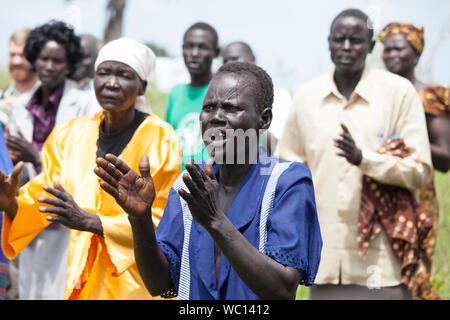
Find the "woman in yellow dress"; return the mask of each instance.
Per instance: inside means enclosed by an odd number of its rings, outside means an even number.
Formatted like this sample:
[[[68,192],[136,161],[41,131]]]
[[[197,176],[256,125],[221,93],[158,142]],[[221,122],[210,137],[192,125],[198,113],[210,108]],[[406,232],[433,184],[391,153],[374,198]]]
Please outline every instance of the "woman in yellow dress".
[[[114,154],[126,162],[136,171],[139,166],[139,159],[142,154],[148,155],[157,192],[151,215],[154,226],[158,225],[166,203],[170,189],[181,170],[181,152],[176,134],[171,126],[156,116],[138,111],[139,105],[144,103],[143,95],[154,71],[156,58],[148,47],[129,38],[121,38],[105,45],[99,53],[95,66],[94,87],[97,99],[103,111],[92,117],[80,117],[56,127],[46,141],[42,150],[42,172],[21,188],[17,197],[18,179],[24,163],[18,163],[9,177],[0,171],[0,209],[5,211],[2,234],[2,248],[7,258],[12,259],[42,230],[52,222],[57,222],[70,229],[68,262],[65,293],[65,299],[151,299],[139,275],[134,258],[132,230],[127,215],[114,199],[100,188],[98,179],[94,172],[97,157],[102,157],[108,153]]]

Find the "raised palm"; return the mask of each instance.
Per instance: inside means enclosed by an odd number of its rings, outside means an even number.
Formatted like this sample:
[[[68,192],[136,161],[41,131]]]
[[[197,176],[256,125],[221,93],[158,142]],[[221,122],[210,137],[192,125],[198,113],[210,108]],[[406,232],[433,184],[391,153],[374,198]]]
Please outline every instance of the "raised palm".
[[[14,201],[18,191],[19,183],[19,177],[24,165],[23,162],[18,162],[13,169],[11,175],[6,175],[4,172],[0,171],[0,210],[3,211],[8,210],[11,206],[12,202]]]
[[[100,182],[100,186],[108,193],[113,196],[118,204],[129,214],[135,217],[139,217],[148,214],[155,197],[155,192],[153,180],[150,174],[150,165],[147,155],[142,156],[139,163],[140,176],[124,162],[120,159],[113,155],[108,154],[103,158],[98,158],[97,163],[98,167],[93,171],[104,181]]]

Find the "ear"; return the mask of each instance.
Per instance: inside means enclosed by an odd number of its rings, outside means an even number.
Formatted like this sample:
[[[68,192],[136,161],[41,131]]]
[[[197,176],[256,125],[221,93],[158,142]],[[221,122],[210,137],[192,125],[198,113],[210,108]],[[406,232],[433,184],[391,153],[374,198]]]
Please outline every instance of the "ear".
[[[369,47],[369,49],[368,53],[372,53],[373,50],[376,43],[376,41],[374,40],[370,40]]]
[[[258,129],[267,129],[269,128],[273,117],[271,108],[265,108],[261,113],[258,122]]]
[[[216,58],[220,55],[221,51],[220,47],[216,47],[214,54],[215,54],[214,57]]]
[[[143,95],[145,94],[148,82],[145,80],[140,80],[141,82],[141,87],[139,93],[139,95]]]

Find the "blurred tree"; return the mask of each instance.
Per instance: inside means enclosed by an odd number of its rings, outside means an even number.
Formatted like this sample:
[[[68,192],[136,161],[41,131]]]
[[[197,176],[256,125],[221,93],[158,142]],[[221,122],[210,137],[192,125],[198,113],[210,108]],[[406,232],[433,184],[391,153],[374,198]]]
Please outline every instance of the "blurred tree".
[[[112,40],[119,38],[122,34],[123,16],[126,3],[126,0],[109,0],[106,7],[108,24],[107,22],[104,34],[104,40],[103,38],[105,44]]]
[[[149,47],[154,53],[157,57],[170,57],[170,56],[166,50],[165,48],[161,47],[156,44],[150,42],[146,42],[145,45]]]

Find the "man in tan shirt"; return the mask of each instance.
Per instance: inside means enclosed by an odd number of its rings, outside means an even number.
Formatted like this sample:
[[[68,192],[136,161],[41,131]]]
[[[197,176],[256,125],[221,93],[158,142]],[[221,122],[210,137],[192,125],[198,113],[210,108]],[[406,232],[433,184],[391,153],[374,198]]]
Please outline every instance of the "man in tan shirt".
[[[323,245],[321,261],[315,283],[311,290],[311,299],[411,299],[411,293],[401,282],[401,261],[393,255],[387,236],[383,231],[371,242],[367,254],[364,258],[359,255],[357,249],[357,233],[363,174],[381,183],[408,188],[412,190],[419,188],[430,181],[432,169],[426,125],[419,97],[411,84],[400,77],[385,71],[371,69],[365,65],[366,56],[373,50],[373,29],[368,28],[369,18],[359,10],[350,9],[342,12],[335,18],[330,28],[329,45],[332,60],[335,65],[334,72],[316,78],[299,88],[294,97],[292,109],[275,154],[283,159],[299,161],[308,165],[312,172],[316,195],[317,208],[323,239]],[[380,146],[393,134],[403,138],[410,151],[410,156],[402,158],[376,153]]]

